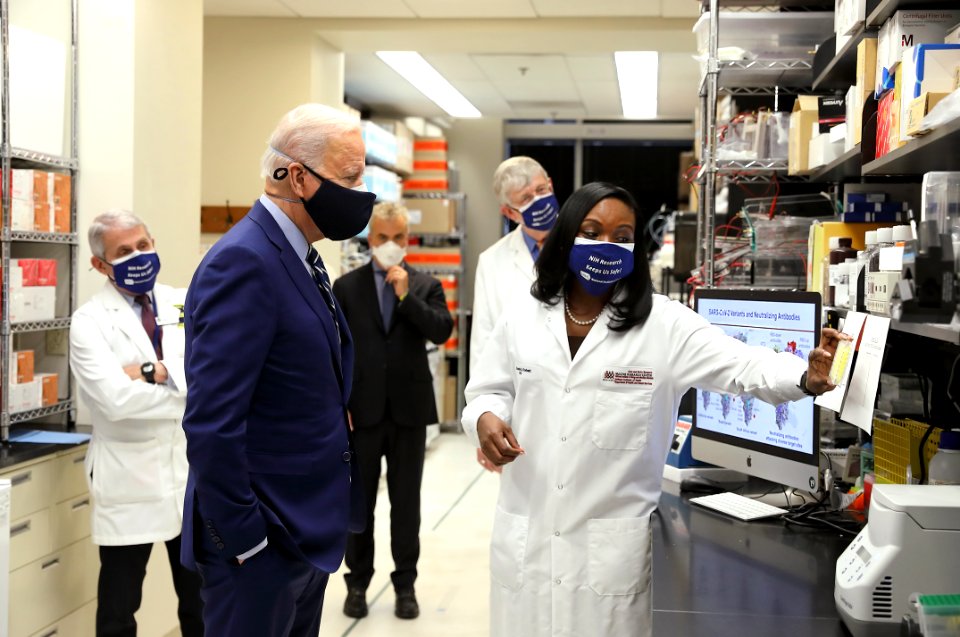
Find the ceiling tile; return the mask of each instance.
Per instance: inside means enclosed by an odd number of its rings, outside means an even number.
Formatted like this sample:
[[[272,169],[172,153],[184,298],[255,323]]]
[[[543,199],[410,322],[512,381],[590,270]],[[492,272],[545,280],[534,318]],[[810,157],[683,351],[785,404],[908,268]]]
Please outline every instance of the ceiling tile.
[[[476,0],[405,0],[406,5],[419,17],[425,18],[533,18],[537,17],[530,0],[484,0],[480,2]]]
[[[295,13],[285,6],[278,0],[204,0],[204,15],[211,16],[242,16],[265,17],[296,17]]]
[[[280,0],[298,15],[307,18],[374,18],[417,17],[402,0],[362,0],[362,2],[345,2],[341,0]]]
[[[556,81],[571,82],[572,78],[564,56],[559,54],[528,55],[472,54],[472,58],[485,74],[488,79],[495,83],[509,81],[529,81],[533,82]]]
[[[617,82],[616,69],[612,53],[601,55],[566,55],[568,67],[574,80],[578,82],[583,81],[610,81]]]
[[[618,83],[614,81],[582,81],[577,83],[578,89],[590,117],[619,117],[623,114],[620,102]]]
[[[676,18],[680,17],[693,18],[699,17],[700,13],[700,3],[693,0],[660,0],[661,4],[661,16],[668,18]]]
[[[451,54],[424,54],[424,58],[442,75],[449,81],[453,83],[465,81],[487,81],[487,76],[470,55],[465,53],[459,54],[449,53]]]
[[[637,17],[660,16],[661,10],[661,0],[531,0],[538,16],[543,17],[621,17],[626,16]],[[694,4],[693,0],[672,0],[678,2],[687,2]]]

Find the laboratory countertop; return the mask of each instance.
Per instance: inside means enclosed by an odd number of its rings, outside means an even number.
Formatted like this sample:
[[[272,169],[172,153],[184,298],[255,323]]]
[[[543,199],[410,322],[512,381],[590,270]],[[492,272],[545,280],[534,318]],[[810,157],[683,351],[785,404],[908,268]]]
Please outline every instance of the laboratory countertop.
[[[780,637],[850,637],[835,608],[834,595],[835,563],[852,538],[835,531],[789,526],[780,521],[740,521],[687,502],[687,495],[670,494],[666,483],[658,511],[653,517],[653,635],[694,637],[735,637],[776,635]]]
[[[77,448],[88,443],[84,442],[73,444],[11,442],[0,446],[0,472],[16,465]],[[44,429],[52,431],[63,431],[63,427],[59,425],[33,425],[37,429]],[[79,433],[90,433],[91,429],[89,426],[80,426],[75,430]]]

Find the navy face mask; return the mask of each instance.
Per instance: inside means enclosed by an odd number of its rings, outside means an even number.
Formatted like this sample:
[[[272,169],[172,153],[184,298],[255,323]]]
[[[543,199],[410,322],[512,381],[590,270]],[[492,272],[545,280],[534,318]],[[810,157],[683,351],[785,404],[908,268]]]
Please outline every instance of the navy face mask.
[[[552,229],[555,224],[558,217],[559,209],[559,205],[555,196],[552,192],[537,197],[525,207],[519,210],[523,218],[524,225],[529,228],[534,230],[545,231]]]
[[[113,281],[117,287],[136,295],[148,293],[153,290],[160,267],[159,255],[155,252],[142,252],[136,251],[109,264],[113,267]]]
[[[299,198],[311,219],[324,236],[332,240],[346,240],[359,234],[366,226],[371,216],[376,197],[375,193],[368,193],[363,185],[353,189],[341,186],[322,176],[301,162],[297,162],[322,183],[310,200]],[[273,174],[274,179],[282,181],[289,173],[288,168],[277,168]],[[281,156],[296,161],[275,150]]]
[[[616,282],[626,277],[632,272],[634,264],[634,243],[614,243],[577,237],[572,247],[568,263],[569,268],[586,291],[593,296],[600,296],[607,292]]]

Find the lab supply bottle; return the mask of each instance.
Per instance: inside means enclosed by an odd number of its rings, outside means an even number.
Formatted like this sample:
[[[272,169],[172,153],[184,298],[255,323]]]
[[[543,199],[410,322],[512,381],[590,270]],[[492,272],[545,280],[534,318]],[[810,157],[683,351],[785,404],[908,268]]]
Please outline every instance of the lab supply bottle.
[[[855,272],[856,266],[856,258],[847,258],[845,261],[837,266],[839,274],[837,285],[835,287],[835,306],[842,308],[849,308],[851,274]]]
[[[939,450],[930,461],[928,476],[928,485],[960,485],[960,431],[952,430],[943,430],[940,436]]]
[[[828,306],[832,305],[829,295],[832,282],[830,256],[834,250],[839,249],[839,237],[830,237],[828,240],[828,251],[823,255],[822,260],[820,290],[822,298],[823,304]]]
[[[865,311],[871,313],[879,313],[881,302],[876,298],[881,294],[880,285],[881,281],[879,264],[880,260],[880,250],[893,246],[891,227],[877,229],[877,242],[870,252],[866,268],[865,303]]]
[[[826,304],[832,306],[837,305],[837,288],[840,284],[840,264],[843,264],[846,259],[856,257],[856,250],[852,248],[852,238],[848,237],[838,237],[830,239],[831,249],[829,253],[829,270],[830,282],[826,297],[827,299]],[[834,240],[837,241],[834,248]]]
[[[851,275],[850,292],[850,309],[860,312],[863,312],[865,308],[865,292],[866,266],[869,259],[870,252],[877,243],[877,233],[874,229],[865,233],[865,249],[857,252],[855,272]]]

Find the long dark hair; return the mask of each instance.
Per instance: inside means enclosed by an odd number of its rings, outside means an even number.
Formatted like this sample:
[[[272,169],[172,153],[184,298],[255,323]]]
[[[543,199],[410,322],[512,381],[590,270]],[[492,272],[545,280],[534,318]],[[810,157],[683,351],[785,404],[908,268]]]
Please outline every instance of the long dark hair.
[[[569,255],[584,218],[598,204],[604,199],[613,198],[622,202],[634,213],[636,226],[635,233],[638,247],[642,244],[643,229],[640,225],[641,220],[637,203],[632,195],[624,189],[605,182],[593,182],[582,187],[572,194],[561,208],[557,222],[544,244],[536,263],[537,278],[531,288],[531,294],[538,300],[553,305],[559,303],[568,288],[572,284],[573,276],[568,267]],[[613,317],[608,327],[615,331],[625,331],[644,322],[651,312],[652,304],[652,283],[643,248],[635,251],[635,263],[633,271],[626,277],[614,284],[611,306]]]

